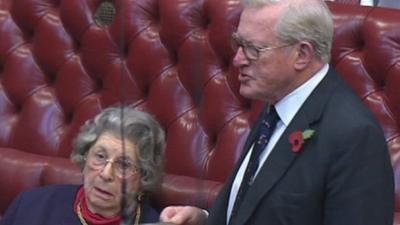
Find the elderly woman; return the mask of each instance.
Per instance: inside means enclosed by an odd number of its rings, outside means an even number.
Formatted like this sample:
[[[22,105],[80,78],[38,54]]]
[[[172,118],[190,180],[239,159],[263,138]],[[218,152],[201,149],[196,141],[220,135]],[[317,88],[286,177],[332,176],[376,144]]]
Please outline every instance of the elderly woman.
[[[164,156],[165,136],[159,124],[147,113],[134,110],[130,108],[124,108],[123,113],[121,108],[107,108],[93,120],[87,122],[82,128],[75,142],[75,148],[70,158],[81,167],[83,175],[83,185],[54,185],[35,189],[21,194],[10,206],[0,223],[2,225],[48,225],[58,224],[73,225],[77,224],[88,225],[120,225],[124,214],[128,224],[150,223],[158,221],[159,215],[149,204],[145,197],[159,186],[162,177]]]

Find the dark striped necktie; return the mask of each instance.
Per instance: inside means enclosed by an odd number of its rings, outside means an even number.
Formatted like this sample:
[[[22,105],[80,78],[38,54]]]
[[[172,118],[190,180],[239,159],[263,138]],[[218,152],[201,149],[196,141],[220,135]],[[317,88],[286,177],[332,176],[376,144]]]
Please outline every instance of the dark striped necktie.
[[[276,111],[274,106],[272,106],[264,113],[263,117],[262,124],[260,124],[257,137],[255,140],[250,158],[244,174],[243,179],[239,188],[232,211],[230,219],[228,224],[232,224],[239,208],[248,189],[253,183],[255,179],[256,172],[259,166],[260,162],[260,156],[266,147],[279,119],[279,117]]]

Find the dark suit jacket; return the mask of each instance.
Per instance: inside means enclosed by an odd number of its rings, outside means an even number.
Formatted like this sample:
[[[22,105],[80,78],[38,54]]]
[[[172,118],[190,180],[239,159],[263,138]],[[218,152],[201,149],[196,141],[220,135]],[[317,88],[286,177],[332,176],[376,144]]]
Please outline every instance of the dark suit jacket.
[[[79,186],[75,185],[53,185],[35,189],[24,193],[23,193],[10,205],[0,223],[0,225],[81,225],[78,217],[74,211],[73,205]],[[159,221],[159,214],[147,204],[143,207],[143,215],[141,221],[146,223]]]
[[[326,76],[307,99],[285,131],[262,167],[253,185],[248,191],[239,209],[236,219],[232,224],[237,225],[251,224],[256,225],[392,225],[393,221],[394,199],[394,186],[393,173],[386,143],[382,130],[372,115],[359,99],[331,68]],[[226,211],[232,182],[242,160],[243,155],[232,176],[229,180],[217,199],[210,213],[208,224],[213,225],[226,225]],[[316,132],[310,139],[306,140],[300,152],[294,153],[288,138],[292,132],[305,130],[312,129]],[[244,147],[246,154],[252,143],[258,126],[259,121],[252,130]]]

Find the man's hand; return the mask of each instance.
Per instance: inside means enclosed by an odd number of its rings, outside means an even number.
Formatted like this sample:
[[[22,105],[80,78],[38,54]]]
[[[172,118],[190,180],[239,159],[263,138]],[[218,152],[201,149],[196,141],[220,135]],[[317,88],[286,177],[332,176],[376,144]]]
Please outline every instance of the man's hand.
[[[174,224],[179,225],[204,225],[206,222],[208,215],[205,211],[199,208],[191,206],[171,206],[164,208],[160,216],[160,221]]]

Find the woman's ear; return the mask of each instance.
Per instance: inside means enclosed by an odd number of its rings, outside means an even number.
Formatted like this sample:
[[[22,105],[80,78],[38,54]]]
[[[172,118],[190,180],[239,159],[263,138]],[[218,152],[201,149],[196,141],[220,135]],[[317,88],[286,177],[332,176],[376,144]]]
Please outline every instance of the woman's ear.
[[[297,50],[296,55],[294,67],[295,69],[300,71],[306,69],[315,56],[315,50],[314,46],[310,43],[306,41],[302,41],[297,44],[296,49]]]

